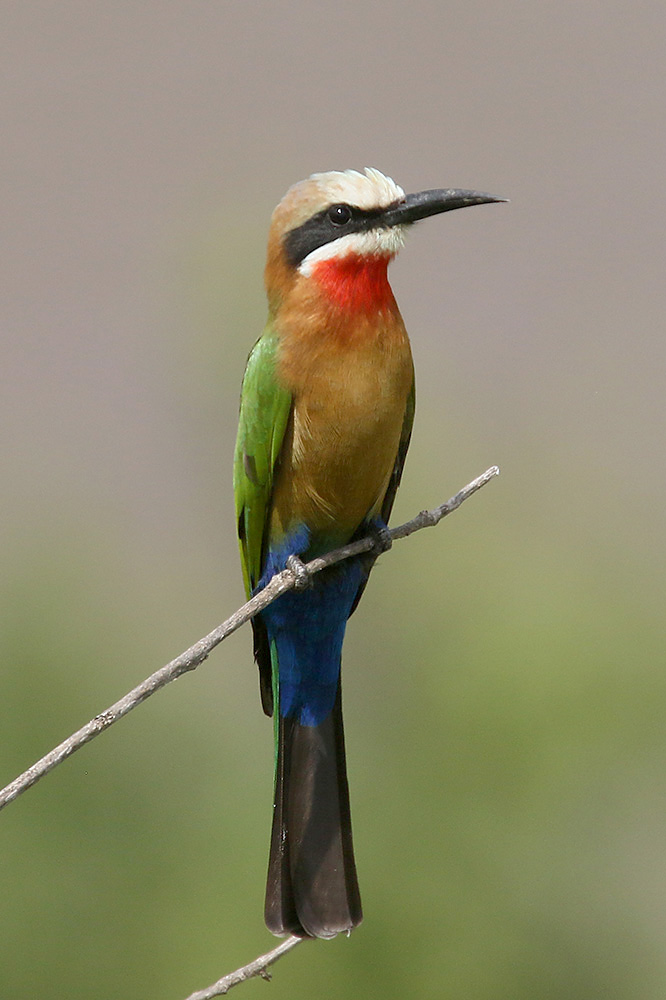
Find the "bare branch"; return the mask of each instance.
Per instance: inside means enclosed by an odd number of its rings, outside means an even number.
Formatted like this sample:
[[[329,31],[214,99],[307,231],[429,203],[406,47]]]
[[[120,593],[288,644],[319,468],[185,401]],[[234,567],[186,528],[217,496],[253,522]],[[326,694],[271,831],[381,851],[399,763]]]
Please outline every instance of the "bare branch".
[[[216,997],[227,994],[232,987],[253,977],[260,976],[268,981],[271,977],[267,970],[272,965],[285,954],[307,939],[295,936],[291,936],[284,941],[274,949],[242,967],[226,975],[208,987],[190,995],[186,1000],[211,1000]]]
[[[366,537],[312,560],[303,566],[287,569],[275,575],[264,588],[215,629],[169,663],[155,672],[140,684],[53,749],[0,791],[0,810],[82,746],[107,729],[130,711],[168,683],[200,665],[217,645],[284,593],[303,584],[303,569],[310,576],[336,563],[371,550],[375,544],[374,538]],[[498,466],[493,466],[462,489],[444,504],[430,511],[423,511],[414,518],[390,531],[392,540],[401,539],[422,528],[438,524],[440,520],[458,508],[466,499],[499,474]]]

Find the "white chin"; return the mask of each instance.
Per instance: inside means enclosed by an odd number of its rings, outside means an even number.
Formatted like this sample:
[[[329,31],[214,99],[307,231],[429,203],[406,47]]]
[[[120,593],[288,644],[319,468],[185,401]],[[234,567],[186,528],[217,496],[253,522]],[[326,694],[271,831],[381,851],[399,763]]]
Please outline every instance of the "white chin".
[[[325,260],[342,259],[350,255],[359,256],[380,256],[393,257],[404,246],[404,231],[402,226],[396,226],[386,229],[370,230],[366,232],[349,234],[327,243],[308,254],[300,264],[298,269],[300,273],[306,276],[310,276],[314,267],[317,263]]]

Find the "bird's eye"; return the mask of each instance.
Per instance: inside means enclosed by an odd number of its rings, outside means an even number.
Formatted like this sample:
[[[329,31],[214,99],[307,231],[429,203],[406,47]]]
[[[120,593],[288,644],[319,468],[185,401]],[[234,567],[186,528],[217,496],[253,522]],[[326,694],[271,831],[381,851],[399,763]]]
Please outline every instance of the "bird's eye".
[[[328,218],[331,223],[336,226],[344,226],[352,219],[352,211],[349,205],[345,204],[338,204],[330,207],[328,211]]]

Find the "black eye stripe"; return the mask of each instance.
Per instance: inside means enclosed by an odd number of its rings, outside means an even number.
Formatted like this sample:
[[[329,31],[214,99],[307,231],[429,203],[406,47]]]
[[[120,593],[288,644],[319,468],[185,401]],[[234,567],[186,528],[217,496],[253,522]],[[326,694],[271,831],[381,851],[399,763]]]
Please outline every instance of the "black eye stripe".
[[[284,235],[283,243],[287,260],[292,267],[298,267],[308,254],[322,246],[347,234],[368,231],[381,225],[386,208],[362,209],[340,203],[323,209],[304,223]],[[329,213],[344,208],[351,213],[347,222],[333,222]]]

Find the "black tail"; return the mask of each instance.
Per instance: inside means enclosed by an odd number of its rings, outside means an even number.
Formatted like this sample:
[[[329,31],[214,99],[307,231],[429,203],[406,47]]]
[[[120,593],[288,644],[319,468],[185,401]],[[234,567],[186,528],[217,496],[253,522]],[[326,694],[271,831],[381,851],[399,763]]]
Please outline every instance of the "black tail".
[[[303,726],[293,718],[279,719],[278,748],[273,821],[265,909],[266,924],[273,933],[328,938],[350,930],[362,921],[362,912],[353,851],[342,717],[340,684],[331,715],[318,726]]]

